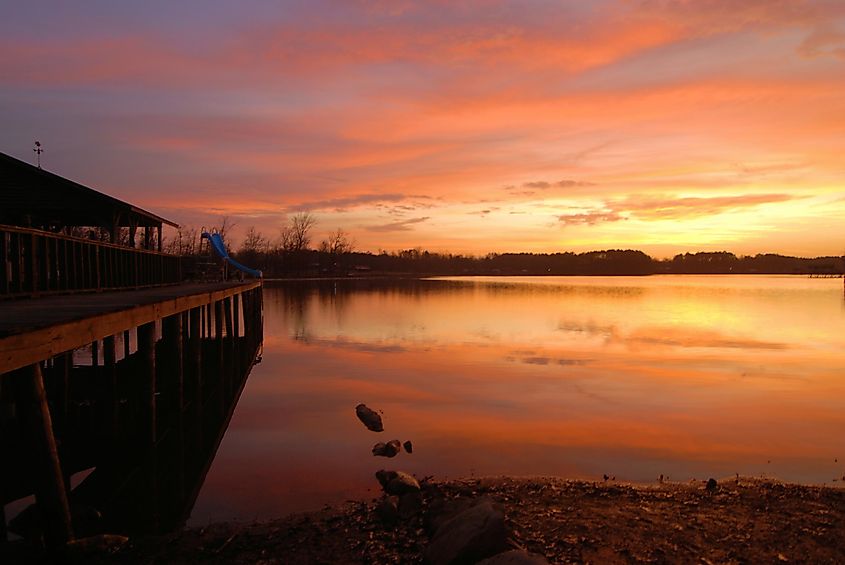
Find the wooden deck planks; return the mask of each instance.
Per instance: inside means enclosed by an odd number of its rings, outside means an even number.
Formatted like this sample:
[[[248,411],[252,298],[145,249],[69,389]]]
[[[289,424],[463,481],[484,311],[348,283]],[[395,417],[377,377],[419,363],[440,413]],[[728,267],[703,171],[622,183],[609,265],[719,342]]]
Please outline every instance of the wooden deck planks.
[[[28,365],[134,327],[227,298],[260,286],[260,280],[242,283],[235,282],[204,284],[187,284],[130,291],[121,291],[0,301],[0,374]]]

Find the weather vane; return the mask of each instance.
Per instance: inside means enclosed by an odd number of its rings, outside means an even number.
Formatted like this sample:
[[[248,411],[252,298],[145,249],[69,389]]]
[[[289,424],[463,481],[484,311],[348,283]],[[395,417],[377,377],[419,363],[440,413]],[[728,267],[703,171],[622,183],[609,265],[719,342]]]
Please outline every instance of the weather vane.
[[[44,150],[42,147],[40,142],[36,140],[34,143],[34,147],[33,150],[36,154],[37,158],[37,166],[40,170],[41,165],[40,158],[41,154]]]

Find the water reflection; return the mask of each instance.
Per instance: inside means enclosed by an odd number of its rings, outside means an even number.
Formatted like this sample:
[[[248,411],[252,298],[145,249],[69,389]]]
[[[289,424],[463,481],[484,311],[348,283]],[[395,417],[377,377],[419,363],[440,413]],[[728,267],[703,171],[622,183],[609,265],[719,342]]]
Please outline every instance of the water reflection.
[[[792,277],[690,277],[546,278],[300,283],[266,289],[264,361],[251,378],[191,519],[197,524],[213,519],[267,517],[364,495],[373,487],[372,472],[386,465],[436,477],[507,473],[525,475],[548,474],[595,478],[607,473],[623,480],[650,481],[662,474],[675,479],[765,473],[803,482],[828,482],[845,474],[843,444],[837,433],[845,423],[845,319],[838,305],[842,299],[841,281]],[[412,439],[416,450],[388,462],[368,454],[375,441]],[[385,433],[371,434],[355,420],[354,408],[360,401],[384,411]]]

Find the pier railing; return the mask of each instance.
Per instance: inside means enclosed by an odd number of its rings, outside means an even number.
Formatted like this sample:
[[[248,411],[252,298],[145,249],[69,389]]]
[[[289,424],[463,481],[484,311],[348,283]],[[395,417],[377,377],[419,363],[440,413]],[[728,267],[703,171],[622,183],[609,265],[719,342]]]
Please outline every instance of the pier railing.
[[[180,257],[153,251],[123,247],[118,245],[31,229],[0,225],[0,297],[27,296],[45,294],[147,287],[178,283],[182,280]]]

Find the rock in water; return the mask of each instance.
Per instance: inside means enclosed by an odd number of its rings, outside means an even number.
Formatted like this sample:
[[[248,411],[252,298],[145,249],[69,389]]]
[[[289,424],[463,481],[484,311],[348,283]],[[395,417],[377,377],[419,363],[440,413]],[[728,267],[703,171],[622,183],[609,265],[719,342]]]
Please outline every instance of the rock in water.
[[[376,473],[376,477],[384,490],[387,494],[400,496],[410,492],[420,492],[420,486],[417,480],[410,474],[403,472],[381,470]]]
[[[387,485],[397,476],[397,472],[393,471],[384,470],[380,470],[375,473],[375,475],[380,484],[383,489],[386,489]]]
[[[372,449],[372,454],[375,456],[385,456],[386,444],[382,442],[379,442],[374,445]]]
[[[400,444],[399,440],[392,440],[387,443],[378,443],[373,446],[372,450],[373,456],[382,456],[391,458],[397,455],[400,450]]]
[[[456,515],[439,526],[424,554],[425,562],[431,565],[446,565],[458,563],[475,563],[480,560],[507,550],[507,531],[504,521],[504,512],[489,500],[483,499],[473,506]]]
[[[370,431],[381,432],[384,430],[382,420],[379,414],[362,403],[356,406],[356,415]]]
[[[410,454],[413,452],[413,447],[412,442],[409,440],[404,442],[403,446],[406,452]]]

